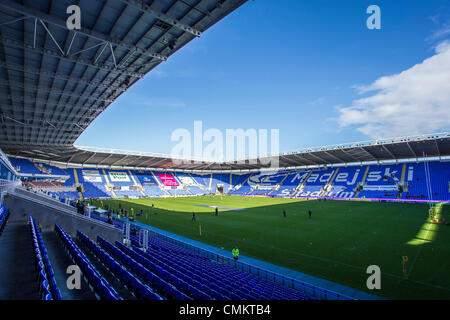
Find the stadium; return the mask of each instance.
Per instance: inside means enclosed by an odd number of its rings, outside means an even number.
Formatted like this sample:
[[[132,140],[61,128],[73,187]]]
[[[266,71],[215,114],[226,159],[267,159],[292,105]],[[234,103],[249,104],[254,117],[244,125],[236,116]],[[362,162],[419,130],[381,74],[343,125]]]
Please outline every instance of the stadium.
[[[0,5],[0,204],[0,300],[369,300],[450,299],[450,206],[450,132],[445,132],[338,144],[240,160],[212,161],[193,157],[179,158],[166,154],[80,146],[74,144],[92,122],[133,86],[174,54],[183,55],[187,45],[233,14],[238,15],[246,0],[107,0],[75,1],[85,14],[80,28],[68,29],[66,8],[75,4],[68,0],[1,0]],[[381,287],[369,285],[374,265],[381,275]],[[68,277],[81,276],[70,288]],[[277,167],[270,165],[276,157]]]

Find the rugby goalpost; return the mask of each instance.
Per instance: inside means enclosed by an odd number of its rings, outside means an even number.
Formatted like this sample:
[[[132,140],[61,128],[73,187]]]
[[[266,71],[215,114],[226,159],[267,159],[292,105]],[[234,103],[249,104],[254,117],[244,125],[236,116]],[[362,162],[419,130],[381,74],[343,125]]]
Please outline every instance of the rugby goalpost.
[[[432,203],[433,198],[431,181],[431,177],[430,173],[429,164],[427,157],[427,156],[423,151],[424,164],[425,174],[427,193],[428,193],[429,215],[430,220],[434,220],[435,212],[435,207],[433,201]]]

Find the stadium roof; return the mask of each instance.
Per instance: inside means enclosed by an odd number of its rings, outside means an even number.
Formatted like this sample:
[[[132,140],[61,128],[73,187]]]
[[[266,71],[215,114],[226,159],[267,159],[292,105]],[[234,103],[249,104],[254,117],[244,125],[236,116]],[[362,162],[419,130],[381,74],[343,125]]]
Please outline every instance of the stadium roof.
[[[233,170],[256,169],[268,167],[266,159],[248,160],[222,163],[194,160],[179,162],[169,156],[156,154],[74,147],[74,142],[96,117],[133,84],[193,39],[247,1],[245,0],[47,0],[0,0],[0,147],[6,154],[34,159],[90,166],[99,166],[207,170]],[[422,136],[324,147],[281,154],[277,159],[280,167],[294,167],[419,158],[424,155],[437,157],[450,156],[450,133],[436,135]],[[66,28],[67,7],[74,4],[81,7],[81,30],[70,30]]]
[[[193,39],[201,36],[203,32],[248,0],[23,0],[0,0],[0,147],[7,153],[37,156],[43,154],[71,155],[78,152],[72,145],[90,123],[118,97],[137,81]],[[66,23],[70,15],[66,12],[70,5],[78,5],[81,10],[81,30],[69,30]]]
[[[103,167],[153,168],[191,170],[246,170],[270,168],[273,160],[278,160],[279,167],[286,168],[364,163],[421,159],[425,156],[430,159],[435,158],[448,159],[450,155],[450,132],[440,134],[428,135],[382,140],[378,140],[315,148],[284,153],[271,159],[251,159],[229,162],[210,162],[198,160],[188,160],[176,159],[171,156],[141,152],[134,152],[118,150],[81,147],[40,149],[14,152],[10,150],[9,155],[23,157],[50,162],[58,162],[62,164],[79,165],[89,167],[96,166]]]

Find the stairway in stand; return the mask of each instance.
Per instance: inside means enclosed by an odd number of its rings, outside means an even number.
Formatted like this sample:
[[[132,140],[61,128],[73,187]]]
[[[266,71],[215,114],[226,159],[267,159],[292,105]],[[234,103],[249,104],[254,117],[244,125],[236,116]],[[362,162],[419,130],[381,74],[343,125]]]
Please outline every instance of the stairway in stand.
[[[32,239],[29,224],[25,221],[21,222],[7,222],[0,239],[0,300],[39,300],[40,296],[34,259]]]

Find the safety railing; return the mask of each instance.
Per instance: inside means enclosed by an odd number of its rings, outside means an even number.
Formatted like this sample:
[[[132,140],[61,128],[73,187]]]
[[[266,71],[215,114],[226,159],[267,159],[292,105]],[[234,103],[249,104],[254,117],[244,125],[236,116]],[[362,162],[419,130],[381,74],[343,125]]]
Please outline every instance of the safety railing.
[[[16,181],[1,179],[0,180],[0,205],[3,204],[3,198],[6,193],[11,192],[18,186],[20,185],[20,183]]]

